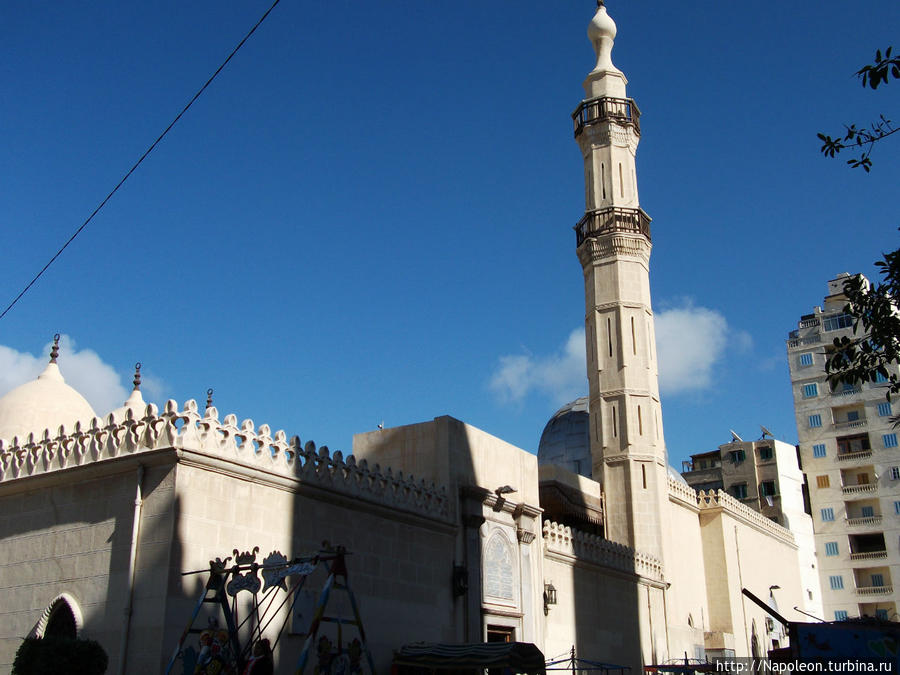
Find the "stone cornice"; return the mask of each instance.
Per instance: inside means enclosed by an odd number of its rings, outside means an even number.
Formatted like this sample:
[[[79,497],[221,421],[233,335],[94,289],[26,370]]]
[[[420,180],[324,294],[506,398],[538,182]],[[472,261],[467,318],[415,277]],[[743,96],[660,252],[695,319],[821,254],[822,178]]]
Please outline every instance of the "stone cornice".
[[[129,410],[121,421],[110,415],[104,423],[95,417],[85,429],[78,423],[70,434],[62,426],[55,437],[48,430],[38,437],[31,433],[25,440],[0,441],[0,489],[10,484],[69,471],[77,467],[101,466],[124,458],[157,455],[162,451],[175,450],[179,461],[190,462],[245,478],[280,483],[288,490],[292,485],[313,486],[319,490],[444,521],[451,520],[451,504],[446,490],[376,465],[370,468],[365,459],[359,462],[351,455],[345,458],[340,451],[330,452],[326,446],[317,449],[312,440],[302,446],[297,436],[288,441],[283,430],[271,434],[270,426],[263,424],[257,430],[250,419],[238,425],[236,416],[228,415],[220,423],[216,408],[209,407],[201,418],[195,401],[189,399],[180,411],[177,402],[169,400],[161,414],[154,404],[148,405],[140,420]]]
[[[547,521],[543,527],[544,550],[550,553],[554,553],[565,558],[590,563],[647,579],[659,583],[664,583],[662,563],[651,555],[639,552],[626,546],[605,539],[599,536],[581,532],[576,529],[553,522]]]

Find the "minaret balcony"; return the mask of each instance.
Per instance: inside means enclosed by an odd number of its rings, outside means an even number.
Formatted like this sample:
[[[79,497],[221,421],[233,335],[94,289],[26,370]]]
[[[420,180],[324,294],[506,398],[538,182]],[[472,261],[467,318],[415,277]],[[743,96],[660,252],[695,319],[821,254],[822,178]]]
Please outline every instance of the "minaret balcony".
[[[574,228],[576,232],[576,247],[580,246],[586,239],[614,233],[623,233],[644,235],[650,241],[650,218],[641,208],[608,207],[603,209],[588,211]]]
[[[576,138],[580,135],[584,127],[603,122],[613,121],[619,124],[632,126],[636,134],[640,137],[640,112],[633,99],[628,99],[609,97],[600,97],[583,101],[572,115],[574,126],[574,134]]]

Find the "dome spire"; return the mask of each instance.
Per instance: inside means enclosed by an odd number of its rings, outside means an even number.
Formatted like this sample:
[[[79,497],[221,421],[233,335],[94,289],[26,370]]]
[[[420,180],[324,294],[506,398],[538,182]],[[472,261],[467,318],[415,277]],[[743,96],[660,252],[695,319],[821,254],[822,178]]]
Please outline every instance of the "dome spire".
[[[589,24],[587,33],[596,54],[596,62],[593,69],[588,75],[584,83],[584,87],[588,98],[595,98],[605,96],[624,98],[627,81],[623,73],[612,63],[611,54],[617,32],[617,26],[613,19],[608,15],[604,0],[597,0],[597,9]]]
[[[53,344],[51,348],[50,359],[50,363],[55,364],[57,363],[59,353],[59,349],[60,333],[55,333],[53,340]]]
[[[140,372],[142,365],[139,361],[135,365],[135,370],[133,382],[133,391],[140,391],[141,380],[141,376]]]
[[[209,410],[213,405],[213,388],[208,388],[207,393],[206,410]]]

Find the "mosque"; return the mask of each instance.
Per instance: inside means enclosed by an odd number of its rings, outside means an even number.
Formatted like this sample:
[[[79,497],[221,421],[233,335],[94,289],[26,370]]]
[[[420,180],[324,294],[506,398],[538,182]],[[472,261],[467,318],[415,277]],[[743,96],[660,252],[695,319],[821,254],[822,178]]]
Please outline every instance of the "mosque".
[[[722,492],[696,493],[668,464],[662,428],[649,278],[650,219],[639,205],[634,157],[641,133],[639,107],[626,95],[626,78],[610,59],[617,27],[601,2],[587,30],[598,60],[584,82],[585,97],[573,115],[575,137],[584,162],[586,212],[576,226],[576,250],[585,279],[588,397],[563,408],[547,425],[537,456],[451,417],[357,434],[351,456],[300,440],[190,401],[159,406],[143,401],[138,371],[132,394],[121,408],[98,416],[85,399],[64,381],[65,357],[55,345],[43,374],[0,398],[0,670],[8,671],[23,637],[57,634],[97,639],[109,655],[109,673],[194,672],[183,657],[195,635],[184,632],[204,595],[211,562],[233,556],[248,569],[261,563],[267,587],[307,582],[301,601],[273,609],[274,624],[257,621],[251,628],[273,644],[277,672],[295,667],[309,645],[311,601],[328,595],[330,579],[299,564],[294,577],[271,581],[269,561],[342,546],[348,551],[344,580],[355,595],[343,611],[360,616],[375,672],[388,672],[395,652],[408,643],[528,642],[549,658],[572,652],[594,662],[630,667],[633,674],[648,666],[723,656],[759,655],[786,644],[785,630],[770,613],[741,595],[745,587],[789,620],[800,620],[813,591],[794,534]],[[326,627],[339,645],[352,620]],[[242,581],[260,588],[255,568]]]

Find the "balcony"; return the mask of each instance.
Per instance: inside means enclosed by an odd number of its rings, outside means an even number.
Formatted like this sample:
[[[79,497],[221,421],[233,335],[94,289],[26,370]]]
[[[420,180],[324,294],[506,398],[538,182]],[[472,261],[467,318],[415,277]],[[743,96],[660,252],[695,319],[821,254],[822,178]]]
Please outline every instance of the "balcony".
[[[856,587],[856,594],[862,596],[872,596],[887,595],[892,593],[893,589],[891,585],[886,585],[882,586]]]
[[[872,450],[863,450],[863,451],[844,453],[838,453],[836,456],[837,461],[841,462],[866,459],[872,456]]]
[[[799,322],[799,328],[801,329],[810,327],[819,326],[821,321],[817,318],[803,320]]]
[[[869,484],[842,486],[842,493],[845,495],[855,495],[873,493],[877,491],[877,485],[873,483]]]
[[[862,428],[867,426],[867,419],[859,419],[857,420],[838,422],[833,425],[835,430],[840,431],[850,429]]]
[[[840,397],[849,396],[861,393],[861,387],[855,386],[849,388],[838,391],[832,391],[831,394],[832,397]]]
[[[821,335],[817,333],[816,334],[808,336],[801,338],[797,338],[788,340],[788,348],[795,348],[801,346],[820,343],[821,341]]]
[[[868,516],[844,519],[848,526],[872,526],[879,525],[882,521],[882,515],[876,515],[874,516]]]
[[[576,235],[576,247],[580,246],[586,239],[599,236],[618,232],[643,235],[650,241],[650,229],[649,225],[651,220],[643,210],[639,208],[610,207],[587,212],[575,227]]]
[[[580,135],[585,127],[602,122],[611,121],[627,126],[632,126],[636,134],[640,137],[640,112],[633,100],[609,97],[600,97],[582,102],[572,115],[574,126],[574,134],[576,138]]]
[[[864,552],[856,553],[851,553],[850,556],[851,561],[865,561],[883,559],[887,558],[887,550],[881,551]]]

